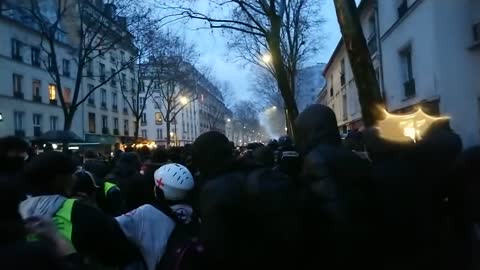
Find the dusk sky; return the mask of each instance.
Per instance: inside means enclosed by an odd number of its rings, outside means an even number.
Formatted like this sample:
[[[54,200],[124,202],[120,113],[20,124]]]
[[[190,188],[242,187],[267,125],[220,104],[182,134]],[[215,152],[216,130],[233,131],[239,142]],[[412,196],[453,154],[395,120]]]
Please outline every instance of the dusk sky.
[[[194,21],[190,21],[187,25],[176,25],[175,28],[181,29],[187,38],[196,43],[200,56],[200,65],[207,66],[212,69],[213,73],[219,80],[231,82],[238,99],[246,99],[250,98],[249,87],[249,81],[251,81],[250,66],[245,66],[240,62],[234,60],[234,55],[227,50],[227,37],[223,36],[219,30],[197,30],[198,27],[204,25]],[[326,22],[323,26],[322,34],[326,37],[323,43],[323,47],[314,59],[311,59],[308,64],[310,65],[318,63],[326,63],[331,55],[340,37],[340,34],[334,6],[332,0],[323,1],[323,9],[322,14]],[[205,12],[208,12],[208,0],[198,0],[196,4],[199,9]]]

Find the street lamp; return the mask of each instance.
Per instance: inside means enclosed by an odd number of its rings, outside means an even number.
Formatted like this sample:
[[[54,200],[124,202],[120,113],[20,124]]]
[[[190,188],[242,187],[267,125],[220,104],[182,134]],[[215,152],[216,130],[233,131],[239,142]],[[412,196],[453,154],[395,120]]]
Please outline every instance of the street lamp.
[[[188,104],[189,101],[187,97],[181,96],[179,99],[181,104],[184,105]]]
[[[272,105],[272,110],[276,110],[277,108],[278,107],[274,105],[273,107]]]
[[[231,119],[229,118],[228,117],[227,122],[231,122]]]
[[[262,56],[262,61],[267,64],[270,64],[272,61],[272,57],[270,53],[267,53]]]

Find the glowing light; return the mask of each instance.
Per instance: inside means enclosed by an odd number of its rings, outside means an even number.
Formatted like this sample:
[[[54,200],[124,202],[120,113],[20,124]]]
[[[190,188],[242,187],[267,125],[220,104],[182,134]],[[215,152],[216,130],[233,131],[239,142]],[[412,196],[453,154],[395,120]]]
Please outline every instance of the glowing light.
[[[270,53],[267,53],[262,56],[262,61],[267,64],[268,64],[272,62],[272,57]]]
[[[187,97],[181,96],[179,99],[180,103],[183,105],[185,105],[189,103],[189,101]]]
[[[378,127],[380,130],[380,136],[385,139],[400,142],[408,142],[421,140],[423,135],[430,127],[436,121],[449,119],[449,117],[441,116],[443,117],[435,117],[428,115],[420,109],[415,112],[408,114],[398,115],[390,113],[383,109],[386,118],[378,123]]]
[[[173,137],[174,135],[174,133],[172,132],[170,132],[170,136]]]
[[[56,144],[52,144],[52,147],[55,151],[58,147],[58,145]]]
[[[71,150],[79,150],[79,146],[69,146],[68,149]]]
[[[227,122],[231,122],[231,119],[229,118],[228,117]]]
[[[270,109],[275,110],[277,109],[277,106],[271,106],[273,107]]]

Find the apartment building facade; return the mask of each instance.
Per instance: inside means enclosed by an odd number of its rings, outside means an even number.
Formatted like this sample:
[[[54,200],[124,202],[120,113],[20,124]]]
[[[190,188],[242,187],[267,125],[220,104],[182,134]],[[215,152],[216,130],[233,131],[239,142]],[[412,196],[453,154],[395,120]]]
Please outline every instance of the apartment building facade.
[[[419,108],[432,115],[443,115],[451,117],[451,126],[462,138],[465,146],[480,143],[480,77],[475,75],[480,66],[480,2],[472,0],[447,1],[425,0],[363,0],[358,7],[364,32],[368,42],[373,62],[387,108],[390,112],[405,113],[414,111]],[[357,128],[359,125],[350,124],[362,118],[359,114],[358,99],[355,95],[357,91],[353,79],[350,84],[348,59],[340,42],[326,70],[327,86],[323,91],[330,91],[333,84],[333,97],[326,93],[331,99],[326,103],[333,108],[340,119],[341,130]],[[341,79],[342,59],[346,59],[346,98],[341,94],[342,88],[337,81]],[[375,29],[376,41],[376,53],[373,53],[372,33],[368,29]],[[355,100],[349,100],[348,89]],[[368,26],[376,24],[376,28]],[[375,14],[374,19],[371,14]]]
[[[188,86],[177,83],[176,93],[170,96],[177,98],[169,103],[177,107],[172,112],[176,115],[170,126],[170,144],[176,146],[183,146],[187,144],[192,144],[199,135],[210,130],[214,130],[226,133],[225,127],[227,120],[228,111],[225,107],[224,103],[219,98],[220,94],[217,88],[197,70],[191,65],[191,75],[194,81],[192,85]],[[162,146],[167,146],[167,126],[164,120],[164,116],[166,113],[166,99],[159,94],[160,88],[158,84],[153,91],[153,95],[147,99],[140,126],[140,131],[139,135],[143,138],[153,141]],[[146,78],[144,81],[147,85],[151,82]],[[141,98],[146,98],[144,94]]]
[[[41,47],[42,38],[38,29],[26,13],[9,6],[3,6],[0,16],[0,42],[0,78],[4,83],[0,90],[0,113],[3,119],[0,123],[0,136],[13,135],[22,136],[29,139],[36,139],[43,133],[52,130],[64,130],[64,115],[58,95],[61,90],[67,107],[72,100],[74,93],[77,71],[75,41],[75,34],[65,31],[58,37],[55,45],[57,66],[61,75],[62,89],[58,89],[49,69],[52,65],[53,57],[49,56]],[[97,89],[78,107],[73,120],[71,130],[87,142],[109,144],[120,141],[123,136],[133,136],[133,119],[126,106],[122,106],[122,96],[119,92],[121,86],[116,77]],[[83,99],[93,88],[99,86],[120,63],[126,61],[135,55],[135,49],[131,43],[124,46],[117,46],[101,56],[94,58],[83,70],[83,77],[80,85],[79,100]],[[100,1],[91,1],[91,11],[102,12],[115,7],[105,5]],[[119,78],[129,78],[135,67],[134,66],[119,73]],[[63,29],[73,29],[66,24]],[[114,23],[117,18],[109,18]],[[136,86],[132,83],[132,90]]]

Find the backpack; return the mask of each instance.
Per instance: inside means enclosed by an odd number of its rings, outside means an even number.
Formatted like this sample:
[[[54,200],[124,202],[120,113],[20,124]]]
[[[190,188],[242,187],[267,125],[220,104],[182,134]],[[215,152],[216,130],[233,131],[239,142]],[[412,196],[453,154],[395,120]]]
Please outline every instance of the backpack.
[[[155,269],[160,270],[180,270],[201,269],[205,269],[202,266],[202,260],[205,249],[198,237],[193,235],[183,224],[177,222],[177,224],[171,235],[168,242],[166,251],[160,262]]]

